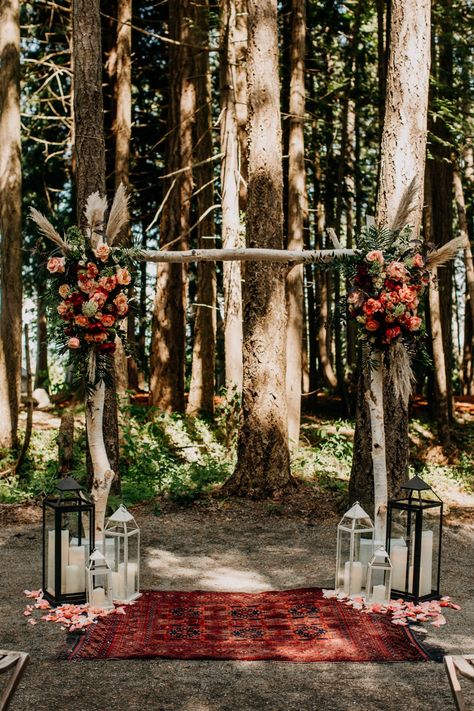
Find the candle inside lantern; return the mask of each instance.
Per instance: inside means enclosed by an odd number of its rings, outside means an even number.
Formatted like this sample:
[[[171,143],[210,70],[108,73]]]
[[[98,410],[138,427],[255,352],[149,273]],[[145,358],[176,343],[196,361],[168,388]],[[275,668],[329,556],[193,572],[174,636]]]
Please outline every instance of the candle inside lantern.
[[[419,595],[423,596],[431,593],[432,589],[432,569],[433,547],[433,531],[422,531],[422,538],[420,566],[419,591]]]
[[[79,571],[78,584],[77,592],[85,590],[85,574],[86,552],[84,546],[69,546],[69,566],[77,566]],[[74,592],[72,591],[68,590],[68,592]]]
[[[367,574],[367,569],[368,563],[371,558],[373,554],[373,550],[374,546],[372,538],[361,538],[360,542],[359,559],[362,566],[362,586],[365,586],[366,582]]]
[[[399,590],[405,590],[406,574],[406,570],[408,550],[406,545],[397,544],[391,548],[390,556],[393,568],[392,573],[392,588]]]
[[[371,602],[386,602],[386,592],[385,585],[381,584],[379,585],[374,585],[371,596]]]
[[[361,593],[363,569],[362,563],[358,561],[351,562],[347,561],[344,567],[344,591],[346,595],[357,595]]]
[[[119,572],[112,572],[111,574],[112,596],[114,600],[122,600],[124,597],[123,580],[123,576],[121,576]]]
[[[55,594],[55,551],[56,539],[54,530],[50,530],[48,533],[48,570],[47,589],[51,594]],[[67,530],[61,530],[61,592],[66,592],[66,569],[68,564],[69,550],[69,531]]]
[[[103,606],[106,602],[105,591],[103,587],[97,587],[92,590],[92,592],[90,604],[94,606],[99,607]]]
[[[82,592],[84,588],[80,586],[84,578],[84,572],[79,565],[67,565],[66,568],[66,593],[73,593]]]
[[[119,581],[118,585],[119,595],[118,599],[127,599],[136,593],[136,576],[138,571],[138,567],[136,563],[130,563],[119,563],[118,570]]]

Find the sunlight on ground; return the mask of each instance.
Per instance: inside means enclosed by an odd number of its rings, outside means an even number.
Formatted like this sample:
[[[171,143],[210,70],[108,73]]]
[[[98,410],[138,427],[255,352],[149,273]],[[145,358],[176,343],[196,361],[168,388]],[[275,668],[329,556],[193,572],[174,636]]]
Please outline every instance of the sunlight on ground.
[[[242,570],[223,564],[219,557],[203,556],[181,556],[164,549],[148,549],[146,563],[163,582],[164,578],[174,584],[179,580],[187,580],[200,589],[240,592],[258,592],[272,590],[273,586],[264,577],[254,570]]]

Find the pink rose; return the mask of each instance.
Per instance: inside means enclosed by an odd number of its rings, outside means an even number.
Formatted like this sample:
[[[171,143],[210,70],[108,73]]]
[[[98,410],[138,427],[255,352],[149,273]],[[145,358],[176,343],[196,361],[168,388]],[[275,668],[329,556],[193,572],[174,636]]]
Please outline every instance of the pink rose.
[[[58,290],[60,295],[62,298],[66,298],[68,295],[70,291],[70,287],[66,284],[64,284],[60,286]]]
[[[117,280],[115,276],[104,276],[99,279],[99,285],[104,289],[109,292],[113,291],[116,286],[117,282]]]
[[[368,262],[372,262],[376,261],[380,264],[383,265],[384,261],[383,253],[379,250],[373,250],[366,255],[366,259]]]
[[[121,316],[125,316],[128,311],[128,302],[127,298],[125,294],[120,294],[114,299],[114,303],[117,309],[118,314]]]
[[[103,308],[107,300],[107,294],[102,291],[97,290],[92,296],[91,299],[94,303],[96,303],[99,309]]]
[[[415,331],[419,330],[420,326],[421,326],[422,320],[420,317],[416,316],[411,316],[406,320],[406,324],[409,330],[411,331]]]
[[[94,342],[98,342],[99,343],[104,341],[107,339],[107,335],[104,331],[104,333],[98,333],[94,335]]]
[[[88,278],[84,273],[78,277],[78,285],[80,290],[87,294],[91,294],[97,287],[97,282],[93,280]]]
[[[420,268],[424,267],[424,262],[423,258],[421,254],[418,253],[414,255],[413,260],[413,266]]]
[[[71,337],[68,341],[68,347],[72,349],[76,349],[80,348],[80,342],[79,338],[75,337]]]
[[[373,332],[379,329],[379,322],[373,319],[367,319],[365,323],[365,328],[369,331]]]
[[[115,322],[115,317],[109,314],[106,314],[101,317],[101,322],[104,326],[108,328],[113,326]]]
[[[381,302],[373,298],[369,298],[365,303],[363,307],[363,310],[366,315],[372,315],[376,312],[381,311],[383,308]]]
[[[400,262],[395,261],[390,263],[389,263],[386,269],[387,274],[390,278],[398,281],[402,281],[406,280],[407,276],[407,272],[406,268],[404,264]]]
[[[391,292],[390,292],[388,297],[393,304],[398,304],[400,301],[400,297],[398,292],[397,291],[393,291]]]
[[[50,273],[65,273],[65,257],[51,257],[47,263],[47,268]]]
[[[58,314],[63,317],[70,313],[70,305],[63,301],[58,305],[57,310]]]
[[[404,284],[400,289],[398,293],[400,300],[405,303],[410,304],[414,302],[417,297],[417,293],[416,290]]]
[[[107,261],[110,253],[110,247],[106,244],[101,244],[94,250],[93,250],[96,257],[102,261],[105,262]]]
[[[86,273],[88,278],[93,278],[98,275],[99,271],[98,267],[92,262],[88,262],[87,265],[87,271]]]
[[[117,283],[121,285],[126,285],[130,284],[131,280],[131,276],[127,268],[117,268],[116,276],[117,282]]]

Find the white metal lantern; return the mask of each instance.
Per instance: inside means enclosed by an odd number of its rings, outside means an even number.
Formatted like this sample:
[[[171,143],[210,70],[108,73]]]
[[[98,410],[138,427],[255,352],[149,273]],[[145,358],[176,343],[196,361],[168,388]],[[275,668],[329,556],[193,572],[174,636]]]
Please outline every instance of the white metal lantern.
[[[140,531],[132,514],[122,505],[109,517],[104,530],[104,553],[112,570],[112,594],[115,601],[130,602],[140,597],[139,586],[140,540]]]
[[[111,570],[105,558],[100,551],[95,548],[90,557],[86,567],[87,587],[87,601],[93,607],[99,607],[105,609],[111,609],[114,607],[112,595]]]
[[[392,566],[389,555],[382,545],[375,552],[368,564],[366,592],[366,600],[370,603],[383,603],[388,604],[390,600],[391,590]]]
[[[343,592],[349,596],[362,595],[366,580],[368,562],[374,554],[374,526],[370,518],[357,501],[345,514],[338,525],[337,534],[336,573],[335,587],[337,592]]]

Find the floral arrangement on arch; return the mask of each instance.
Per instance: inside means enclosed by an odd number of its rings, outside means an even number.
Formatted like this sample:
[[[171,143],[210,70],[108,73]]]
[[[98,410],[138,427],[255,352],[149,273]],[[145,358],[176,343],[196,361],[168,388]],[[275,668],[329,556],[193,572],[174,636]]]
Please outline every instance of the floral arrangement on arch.
[[[45,217],[33,208],[30,214],[42,233],[56,244],[57,248],[47,261],[46,267],[51,276],[51,300],[59,318],[56,333],[61,353],[69,352],[78,372],[91,386],[107,379],[113,363],[113,355],[116,349],[116,336],[125,342],[125,333],[119,326],[130,310],[129,291],[134,282],[135,269],[134,264],[140,252],[136,249],[122,247],[116,242],[122,228],[128,221],[128,202],[124,187],[120,186],[115,196],[106,226],[104,220],[108,202],[97,193],[89,196],[84,210],[86,226],[83,232],[77,227],[70,228],[63,240]]]
[[[359,338],[382,351],[399,338],[407,345],[425,336],[423,319],[419,311],[420,303],[430,279],[426,256],[420,248],[418,242],[414,241],[408,245],[401,255],[378,249],[373,249],[363,254],[357,265],[352,287],[347,294],[347,302],[349,315],[356,320],[359,327]]]

